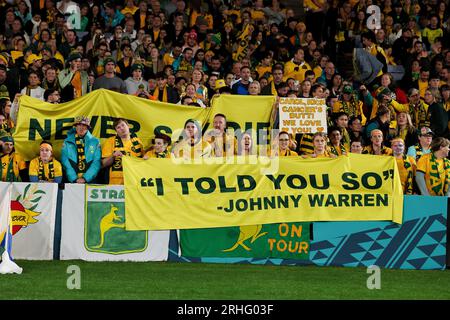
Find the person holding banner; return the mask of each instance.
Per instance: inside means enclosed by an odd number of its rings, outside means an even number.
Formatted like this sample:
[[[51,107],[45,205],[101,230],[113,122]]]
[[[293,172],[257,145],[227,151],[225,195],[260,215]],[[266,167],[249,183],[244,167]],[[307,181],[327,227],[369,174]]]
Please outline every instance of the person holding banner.
[[[4,134],[0,139],[1,152],[0,156],[1,160],[0,171],[0,175],[1,181],[6,182],[16,182],[27,181],[28,179],[26,163],[25,162],[20,155],[15,152],[14,145],[14,139],[8,134]]]
[[[115,120],[113,125],[117,135],[108,138],[102,147],[102,168],[106,168],[110,167],[109,174],[109,184],[120,185],[124,184],[122,161],[122,156],[129,156],[143,158],[143,145],[141,141],[134,132],[130,132],[129,124],[127,120],[120,117],[119,119]]]
[[[312,154],[306,154],[301,157],[306,158],[320,158],[324,157],[335,158],[337,156],[331,153],[327,149],[327,135],[323,132],[316,132],[312,137],[312,141],[314,150]]]
[[[329,146],[330,153],[335,155],[336,156],[347,155],[348,151],[348,150],[344,145],[342,142],[343,135],[342,134],[342,129],[336,126],[334,127],[329,128],[328,132],[329,142],[328,146]]]
[[[402,187],[403,193],[409,195],[413,195],[413,178],[415,174],[415,170],[416,164],[414,158],[405,155],[405,142],[401,137],[397,137],[391,141],[391,145],[393,152],[393,156],[395,157],[399,171]]]
[[[30,163],[29,172],[30,182],[50,182],[61,183],[63,174],[62,173],[62,167],[60,162],[53,158],[53,147],[51,143],[47,141],[42,141],[40,144],[40,155],[32,160]]]
[[[154,158],[168,158],[172,157],[168,149],[171,143],[171,139],[168,135],[160,133],[157,133],[155,137],[152,141],[153,145],[150,149],[150,150],[146,152],[143,158],[145,159]]]
[[[357,137],[355,137],[351,142],[350,147],[350,151],[351,153],[362,154],[363,149],[364,147],[363,140],[361,136]]]
[[[237,155],[242,156],[247,156],[256,155],[256,152],[253,144],[253,140],[251,134],[246,132],[242,136],[240,140],[240,142],[238,146],[238,150]]]
[[[207,134],[207,142],[211,145],[212,149],[212,156],[217,157],[234,156],[237,152],[238,146],[236,137],[226,132],[227,128],[227,120],[225,114],[217,114],[214,116],[213,125],[214,129]]]
[[[172,153],[175,158],[192,159],[206,158],[211,157],[212,151],[211,145],[206,141],[202,139],[202,130],[200,125],[198,121],[193,119],[188,119],[185,123],[183,132],[179,140],[172,149]]]
[[[450,174],[450,160],[447,159],[450,148],[450,142],[447,138],[439,137],[432,141],[431,146],[431,153],[423,155],[418,161],[417,164],[416,181],[419,189],[422,195],[439,196],[450,196],[449,184]]]
[[[281,157],[288,156],[298,156],[298,153],[290,149],[289,147],[291,140],[290,134],[289,133],[285,131],[281,131],[276,138],[273,145],[272,144],[271,155],[272,157],[283,156]]]
[[[383,145],[383,133],[380,129],[375,129],[370,132],[371,138],[371,144],[366,146],[363,151],[362,153],[365,154],[378,155],[387,156],[391,156],[392,154],[392,149]]]
[[[68,182],[73,183],[81,183],[81,184],[94,182],[99,172],[101,165],[101,157],[100,140],[92,135],[89,131],[90,125],[90,119],[84,116],[75,117],[74,127],[67,133],[67,137],[64,141],[61,153],[61,162]]]

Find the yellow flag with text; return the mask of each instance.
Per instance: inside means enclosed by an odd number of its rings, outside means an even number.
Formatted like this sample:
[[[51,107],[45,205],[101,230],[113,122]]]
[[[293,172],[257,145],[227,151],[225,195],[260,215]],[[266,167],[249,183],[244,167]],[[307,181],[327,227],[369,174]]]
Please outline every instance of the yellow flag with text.
[[[152,230],[205,228],[310,221],[361,221],[365,220],[402,222],[403,197],[397,165],[393,157],[350,154],[351,155],[336,158],[304,159],[300,157],[254,158],[244,158],[236,157],[234,163],[216,163],[225,159],[219,158],[202,159],[202,163],[184,163],[179,159],[153,159],[145,160],[127,157],[123,159],[125,186],[126,230]],[[370,169],[366,164],[371,163]]]
[[[60,104],[52,104],[27,96],[21,96],[19,103],[19,109],[15,131],[13,135],[17,152],[23,156],[26,160],[30,160],[39,154],[39,143],[43,140],[48,140],[52,142],[55,156],[59,159],[62,144],[68,132],[73,126],[74,118],[81,115],[88,116],[91,120],[91,133],[103,141],[107,138],[115,134],[113,123],[116,118],[124,118],[128,120],[131,130],[136,133],[143,143],[145,149],[149,148],[152,139],[157,132],[168,134],[174,142],[182,131],[187,119],[197,119],[205,130],[214,114],[223,113],[228,118],[230,127],[236,129],[242,128],[243,131],[250,129],[268,129],[271,110],[274,100],[273,96],[257,97],[224,95],[213,99],[211,108],[202,108],[172,104],[149,100],[130,95],[117,93],[112,91],[100,89],[69,102]]]

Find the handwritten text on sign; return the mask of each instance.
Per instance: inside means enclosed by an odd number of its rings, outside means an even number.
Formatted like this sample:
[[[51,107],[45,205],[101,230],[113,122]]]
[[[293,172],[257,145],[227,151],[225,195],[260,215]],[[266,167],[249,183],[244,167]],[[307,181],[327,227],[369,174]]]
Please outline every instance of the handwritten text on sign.
[[[281,98],[279,104],[279,120],[280,118],[279,126],[280,130],[294,134],[303,133],[327,132],[326,109],[325,99],[305,98]]]

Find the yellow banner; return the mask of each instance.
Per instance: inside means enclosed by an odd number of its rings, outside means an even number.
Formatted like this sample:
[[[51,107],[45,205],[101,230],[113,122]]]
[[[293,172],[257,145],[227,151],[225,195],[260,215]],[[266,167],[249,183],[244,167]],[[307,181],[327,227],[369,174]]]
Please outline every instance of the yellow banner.
[[[126,230],[155,230],[204,228],[307,221],[361,221],[365,220],[402,222],[403,198],[397,165],[393,157],[351,154],[337,158],[304,159],[300,157],[286,157],[274,158],[270,161],[266,158],[235,158],[235,163],[219,164],[213,162],[217,159],[205,159],[199,164],[186,164],[178,162],[174,159],[153,159],[145,160],[127,157],[123,160],[125,184]],[[372,165],[367,169],[367,162]]]
[[[27,96],[21,96],[16,129],[13,135],[17,152],[23,156],[26,160],[30,160],[39,154],[39,143],[43,140],[50,140],[53,144],[54,154],[59,160],[61,147],[68,131],[72,128],[75,117],[81,115],[88,116],[91,120],[91,132],[102,141],[115,134],[113,123],[116,118],[124,118],[128,120],[132,129],[138,136],[144,144],[144,148],[148,148],[152,139],[157,132],[167,133],[174,142],[182,131],[186,119],[195,119],[200,121],[205,130],[208,125],[208,120],[211,119],[211,129],[213,116],[218,113],[224,113],[229,121],[229,126],[234,129],[268,129],[272,107],[275,100],[273,96],[257,97],[224,95],[213,99],[211,108],[202,108],[177,105],[144,99],[130,95],[121,94],[103,89],[95,91],[75,100],[61,104],[52,104]]]

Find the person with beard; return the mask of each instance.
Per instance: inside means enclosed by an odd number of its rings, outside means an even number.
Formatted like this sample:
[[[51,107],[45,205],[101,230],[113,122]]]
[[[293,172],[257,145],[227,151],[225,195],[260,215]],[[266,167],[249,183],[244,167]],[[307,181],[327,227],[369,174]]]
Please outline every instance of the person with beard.
[[[28,176],[27,167],[25,162],[21,156],[15,151],[14,144],[14,139],[8,134],[1,136],[0,139],[1,152],[0,157],[0,181],[7,182],[15,182],[28,181]]]

